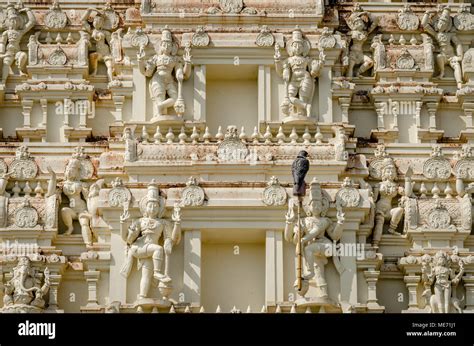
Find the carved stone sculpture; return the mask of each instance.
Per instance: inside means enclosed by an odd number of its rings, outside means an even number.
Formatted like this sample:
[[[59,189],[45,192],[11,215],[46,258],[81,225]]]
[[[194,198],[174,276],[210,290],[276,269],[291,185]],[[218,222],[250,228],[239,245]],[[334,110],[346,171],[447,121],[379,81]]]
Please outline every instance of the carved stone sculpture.
[[[1,311],[5,313],[7,312],[16,313],[28,313],[41,312],[45,306],[44,296],[48,293],[50,285],[49,274],[49,270],[47,267],[44,271],[44,276],[43,281],[37,271],[32,266],[28,257],[19,257],[17,266],[13,268],[13,276],[4,286],[4,295],[3,300],[4,306]]]
[[[139,202],[142,217],[133,221],[128,230],[123,226],[130,216],[128,211],[120,216],[122,237],[127,244],[126,260],[121,272],[126,277],[128,277],[133,263],[133,258],[137,258],[141,269],[140,291],[137,300],[149,298],[149,293],[152,283],[160,284],[160,288],[171,289],[171,280],[169,273],[171,255],[173,247],[179,243],[181,235],[181,220],[180,209],[176,204],[173,212],[172,219],[173,223],[163,218],[165,210],[165,199],[160,195],[160,191],[158,186],[153,180],[148,187],[146,196]],[[160,244],[163,238],[163,245]]]
[[[191,49],[188,45],[185,49],[183,57],[177,56],[178,48],[178,44],[173,37],[172,32],[165,28],[162,33],[160,47],[155,55],[151,58],[145,61],[145,53],[143,49],[140,50],[137,56],[140,71],[147,77],[152,77],[149,86],[150,96],[153,103],[153,117],[152,122],[162,119],[161,116],[168,114],[168,109],[173,106],[178,116],[183,116],[185,109],[182,88],[183,81],[189,78],[192,70],[191,55]]]
[[[406,4],[400,11],[399,9],[399,13],[397,17],[397,24],[401,30],[417,30],[419,25],[420,21],[417,15],[414,13],[409,4]]]
[[[120,36],[122,28],[117,29],[119,22],[119,18],[108,2],[102,11],[92,8],[87,9],[82,18],[83,30],[90,34],[90,36],[95,43],[95,52],[90,53],[89,55],[91,70],[91,75],[96,76],[99,62],[103,62],[106,66],[107,70],[107,75],[109,82],[113,82],[114,62],[121,60],[121,41]],[[93,19],[92,26],[89,22],[89,18],[94,11],[95,15]],[[82,37],[85,37],[83,33]]]
[[[346,55],[343,59],[343,65],[347,66],[346,76],[350,78],[354,76],[354,66],[361,65],[356,73],[356,77],[362,77],[362,74],[369,70],[374,64],[374,60],[363,52],[363,46],[369,35],[377,28],[379,20],[378,17],[370,18],[369,14],[365,11],[364,12],[357,2],[352,13],[347,20],[347,24],[351,30],[348,35],[350,41],[347,48]]]
[[[319,183],[313,180],[310,191],[309,202],[303,206],[306,213],[306,217],[302,218],[301,225],[295,224],[296,218],[295,207],[297,202],[292,199],[290,200],[288,212],[286,215],[285,239],[290,242],[296,242],[297,238],[297,232],[302,232],[302,248],[306,264],[307,274],[304,276],[301,294],[303,297],[307,292],[310,284],[310,280],[314,278],[316,285],[319,290],[319,297],[324,298],[328,298],[327,283],[325,273],[325,267],[331,254],[331,250],[333,246],[333,241],[337,241],[341,238],[344,227],[345,216],[340,208],[337,213],[337,222],[335,226],[332,220],[325,216],[329,206],[329,200],[323,195],[323,191]],[[333,256],[336,267],[340,267],[339,259],[337,256]]]
[[[456,295],[456,288],[460,281],[464,272],[464,264],[463,260],[458,260],[459,271],[456,273],[452,259],[454,255],[450,257],[445,251],[438,251],[432,259],[431,256],[425,256],[422,266],[422,280],[426,289],[421,296],[426,298],[432,313],[446,313],[455,312],[462,313],[461,302]]]
[[[379,69],[384,69],[386,64],[386,51],[384,43],[382,41],[382,35],[380,34],[381,35],[376,35],[373,39],[371,47],[373,49],[374,65],[374,71],[381,70]]]
[[[6,15],[5,22],[7,28],[2,34],[0,41],[0,57],[3,61],[2,76],[2,84],[5,84],[9,75],[13,73],[11,66],[15,61],[21,76],[26,76],[27,53],[22,51],[20,47],[20,42],[22,38],[36,23],[35,17],[30,8],[22,8],[23,6],[20,1],[17,9],[13,4],[9,3],[5,11]],[[26,13],[27,18],[27,22],[25,23],[22,17],[23,13]]]
[[[61,190],[69,200],[69,206],[61,208],[61,216],[66,228],[65,235],[71,235],[74,229],[73,222],[78,219],[81,229],[81,233],[87,246],[91,246],[93,241],[93,235],[91,227],[91,219],[97,214],[94,207],[94,201],[98,195],[103,180],[100,180],[90,186],[83,180],[92,178],[93,173],[93,165],[89,158],[84,152],[83,148],[78,147],[66,167],[64,175],[65,181],[63,182]],[[48,166],[48,170],[51,174],[50,186],[56,186],[56,173]]]
[[[436,64],[439,70],[438,78],[444,78],[445,72],[445,66],[448,65],[454,70],[454,75],[458,89],[462,88],[462,79],[461,62],[463,58],[463,48],[461,43],[456,34],[452,29],[453,25],[449,7],[444,7],[437,12],[433,10],[428,10],[424,15],[422,19],[422,25],[424,30],[434,38],[440,47],[440,51],[436,57]],[[432,13],[435,13],[432,19],[430,16]]]
[[[403,205],[404,199],[400,199],[400,206],[392,208],[392,199],[403,193],[402,189],[395,181],[397,177],[397,169],[393,161],[386,153],[383,148],[379,148],[376,152],[376,157],[375,162],[371,163],[372,167],[377,167],[374,169],[378,170],[377,174],[382,181],[378,185],[374,190],[374,200],[378,200],[376,204],[375,221],[375,225],[373,233],[373,246],[378,247],[383,231],[383,227],[386,220],[390,222],[389,227],[389,233],[394,234],[398,234],[396,230],[403,215],[404,210]]]
[[[275,44],[275,66],[277,74],[283,78],[285,85],[286,94],[281,105],[282,113],[286,116],[311,117],[311,110],[314,93],[314,83],[319,74],[322,67],[325,56],[322,51],[318,59],[313,59],[308,56],[310,51],[310,43],[303,35],[301,30],[298,28],[293,31],[292,38],[287,41],[287,51],[290,57],[283,60],[281,56],[279,44]]]

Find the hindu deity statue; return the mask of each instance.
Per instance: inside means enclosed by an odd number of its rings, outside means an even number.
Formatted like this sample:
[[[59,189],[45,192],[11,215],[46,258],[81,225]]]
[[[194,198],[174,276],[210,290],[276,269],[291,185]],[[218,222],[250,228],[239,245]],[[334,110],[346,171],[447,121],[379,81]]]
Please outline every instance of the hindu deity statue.
[[[354,68],[359,65],[360,66],[356,73],[356,77],[362,77],[362,74],[369,70],[374,64],[374,60],[370,56],[365,54],[363,50],[364,43],[366,42],[372,32],[377,28],[379,20],[378,17],[372,18],[369,16],[368,12],[362,10],[359,3],[356,3],[351,14],[347,19],[347,24],[351,30],[348,33],[349,40],[346,52],[343,58],[343,64],[347,66],[346,76],[350,78],[354,76]]]
[[[461,62],[463,58],[463,48],[461,43],[456,34],[455,29],[453,29],[453,21],[450,15],[450,11],[449,7],[441,7],[437,10],[428,10],[423,17],[421,23],[425,31],[438,43],[440,52],[436,56],[436,64],[439,71],[438,78],[443,78],[445,74],[445,66],[448,65],[454,70],[454,75],[458,88],[462,88],[462,77]],[[433,18],[429,15],[435,13]]]
[[[160,194],[159,186],[153,180],[148,187],[146,196],[140,202],[140,209],[142,217],[132,222],[128,229],[123,226],[130,216],[128,210],[120,216],[122,237],[127,244],[127,253],[126,260],[121,272],[125,277],[129,276],[132,266],[134,257],[138,259],[139,267],[142,273],[138,299],[149,298],[149,293],[152,283],[170,286],[172,280],[169,274],[171,253],[174,246],[180,242],[181,234],[181,218],[179,206],[175,205],[172,216],[172,222],[163,218],[165,211],[165,200]]]
[[[315,79],[318,77],[322,67],[325,56],[323,52],[321,52],[318,59],[314,59],[308,56],[310,51],[311,46],[309,40],[305,39],[301,30],[298,28],[293,31],[292,37],[287,44],[287,51],[290,58],[282,59],[279,45],[275,44],[275,53],[274,58],[276,71],[279,76],[283,78],[285,84],[286,94],[283,102],[281,106],[282,112],[285,116],[295,115],[302,117],[310,117],[315,86],[314,87]]]
[[[3,312],[34,312],[39,311],[45,307],[45,303],[44,296],[48,293],[50,285],[49,270],[47,267],[44,271],[44,276],[43,283],[36,270],[32,266],[28,257],[20,257],[17,264],[13,269],[13,276],[4,286],[4,295],[3,299],[4,305]]]
[[[5,22],[6,30],[4,30],[0,39],[0,58],[3,62],[2,75],[2,84],[5,84],[9,75],[13,73],[12,66],[15,61],[21,76],[26,76],[27,53],[22,51],[20,47],[20,42],[22,38],[36,23],[35,17],[30,8],[23,8],[22,2],[19,2],[19,7],[15,8],[13,4],[9,3],[5,11]],[[22,13],[26,13],[28,19],[26,23],[23,22]]]
[[[322,298],[328,298],[327,284],[325,273],[325,266],[328,262],[328,258],[332,256],[335,263],[336,267],[340,267],[339,257],[333,255],[333,241],[338,241],[342,236],[345,220],[345,216],[341,208],[337,212],[337,220],[336,225],[326,214],[329,207],[329,202],[323,198],[323,193],[320,184],[314,180],[311,183],[309,202],[304,205],[305,217],[303,217],[299,226],[296,219],[295,206],[295,201],[290,199],[288,212],[286,215],[286,225],[284,234],[287,241],[296,243],[298,238],[301,238],[302,251],[306,265],[307,274],[303,276],[303,285],[300,293],[303,297],[308,290],[311,278],[315,280],[316,286],[319,290],[319,296]],[[301,232],[300,237],[297,232]]]
[[[95,52],[90,53],[89,57],[91,69],[91,75],[96,76],[97,74],[99,62],[103,62],[106,65],[108,81],[113,81],[114,67],[114,61],[120,59],[121,51],[121,41],[113,38],[120,34],[122,29],[118,29],[114,32],[118,25],[118,17],[113,10],[109,2],[107,2],[105,7],[102,11],[92,8],[87,9],[82,18],[83,30],[90,35],[90,37],[95,44]],[[84,32],[81,36],[81,40],[88,45],[88,40],[89,38]],[[89,22],[89,19],[92,13],[96,13],[92,21],[92,26]]]
[[[426,289],[422,296],[429,297],[429,303],[432,313],[449,313],[455,311],[450,311],[451,307],[458,312],[462,312],[460,304],[460,300],[456,297],[455,290],[461,279],[464,272],[464,262],[461,260],[458,261],[459,267],[458,273],[455,272],[451,258],[443,251],[438,251],[428,264],[425,260],[422,263],[422,280]],[[431,289],[433,285],[434,294],[432,294]]]
[[[185,47],[183,57],[177,56],[178,48],[178,44],[173,37],[172,33],[167,29],[163,29],[160,44],[155,55],[149,59],[145,61],[145,53],[143,47],[141,47],[137,56],[140,71],[147,77],[151,77],[149,88],[150,96],[153,103],[153,118],[151,121],[159,120],[161,116],[168,114],[168,109],[174,106],[177,116],[183,116],[185,109],[182,89],[183,81],[190,77],[192,69],[191,54],[191,50],[190,46]]]

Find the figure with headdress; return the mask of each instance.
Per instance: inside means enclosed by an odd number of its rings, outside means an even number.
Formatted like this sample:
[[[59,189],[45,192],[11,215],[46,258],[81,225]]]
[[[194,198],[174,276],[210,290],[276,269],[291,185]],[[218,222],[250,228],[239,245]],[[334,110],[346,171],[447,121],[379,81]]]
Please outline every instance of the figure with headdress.
[[[160,191],[158,186],[153,179],[147,189],[147,195],[139,202],[142,217],[133,221],[127,230],[123,225],[130,216],[128,211],[120,216],[122,237],[127,242],[127,249],[126,260],[121,272],[125,277],[129,276],[134,258],[138,259],[139,268],[142,274],[138,299],[149,298],[149,291],[153,282],[170,286],[171,280],[169,275],[170,261],[173,246],[179,243],[181,236],[181,218],[179,206],[175,205],[172,217],[173,223],[163,218],[165,210],[165,199],[160,195]]]
[[[369,36],[377,27],[379,21],[378,17],[371,18],[368,12],[362,10],[359,3],[356,3],[350,16],[346,20],[347,24],[351,30],[348,33],[349,40],[346,52],[346,56],[343,59],[343,64],[347,66],[346,76],[350,78],[354,76],[354,69],[358,64],[360,67],[356,73],[356,77],[362,77],[362,74],[369,70],[374,64],[374,60],[368,55],[364,54],[363,47]]]
[[[301,237],[302,248],[305,260],[307,273],[303,278],[302,288],[299,293],[304,297],[309,287],[309,281],[314,278],[316,285],[319,289],[319,295],[322,299],[328,297],[325,269],[329,257],[333,254],[333,259],[337,268],[342,268],[338,257],[332,253],[333,245],[333,241],[338,241],[342,236],[344,226],[345,216],[341,208],[337,210],[337,222],[335,225],[332,220],[325,215],[329,207],[329,201],[323,197],[323,192],[319,183],[315,179],[311,183],[309,202],[304,205],[306,215],[299,226],[295,222],[295,202],[293,199],[289,201],[289,208],[286,217],[286,225],[284,233],[286,241],[297,243],[297,239]],[[300,237],[297,232],[301,232]]]
[[[460,301],[456,296],[455,291],[464,273],[464,263],[457,255],[456,250],[451,259],[445,251],[438,251],[434,256],[429,263],[429,267],[426,261],[422,261],[422,281],[426,289],[425,290],[422,295],[425,297],[429,297],[429,304],[432,313],[446,313],[455,312],[450,310],[451,307],[458,312],[462,312],[460,305]],[[459,271],[456,275],[453,265],[452,258],[458,258]],[[431,289],[432,285],[433,287],[434,294],[432,294]]]
[[[377,248],[381,238],[385,221],[389,221],[389,233],[394,234],[399,234],[396,230],[404,212],[405,196],[401,197],[399,206],[394,208],[392,206],[392,199],[404,193],[403,188],[398,185],[395,181],[397,177],[397,169],[393,161],[390,157],[385,157],[382,162],[381,167],[381,178],[382,180],[375,189],[374,197],[375,201],[379,198],[376,203],[375,220],[375,225],[373,235],[373,245]],[[409,174],[405,178],[411,182]]]
[[[2,76],[2,84],[5,84],[9,75],[13,73],[11,67],[14,62],[16,62],[20,75],[26,76],[27,53],[22,51],[20,47],[20,42],[22,38],[36,23],[35,17],[30,8],[24,8],[20,1],[18,9],[11,3],[8,4],[5,12],[5,20],[6,30],[4,30],[0,39],[0,57],[3,61]],[[25,24],[22,16],[25,12],[27,17],[27,21]]]
[[[456,35],[451,16],[449,7],[444,7],[440,6],[437,11],[435,10],[429,10],[425,12],[421,22],[424,30],[435,39],[438,44],[439,44],[440,50],[436,57],[436,64],[439,70],[438,78],[443,78],[445,74],[445,66],[448,65],[454,70],[454,75],[458,88],[462,88],[462,77],[461,62],[463,58],[463,48],[460,41]],[[431,19],[430,15],[434,13],[435,14]]]
[[[78,220],[81,227],[81,234],[86,245],[92,246],[94,236],[91,226],[91,221],[97,214],[96,201],[104,180],[99,180],[89,186],[83,179],[81,172],[83,169],[83,160],[88,157],[80,146],[72,156],[71,160],[67,163],[64,174],[64,179],[61,190],[69,201],[68,206],[61,208],[61,217],[66,229],[63,235],[71,235],[74,230],[74,221]],[[49,183],[47,196],[51,196],[55,194],[56,185],[57,178],[55,172],[49,167],[47,168],[51,176]]]
[[[102,62],[106,65],[108,81],[113,81],[114,65],[114,60],[121,60],[121,44],[120,35],[122,30],[121,28],[112,32],[118,25],[118,17],[107,14],[110,13],[115,14],[108,1],[103,11],[92,8],[87,9],[82,18],[82,25],[86,33],[81,33],[81,41],[88,45],[89,35],[93,42],[95,42],[95,52],[90,53],[89,57],[91,68],[91,76],[97,76],[98,62]],[[92,26],[89,22],[89,18],[93,12],[95,15],[92,22]],[[110,19],[117,17],[116,21]]]
[[[20,257],[17,264],[13,269],[13,276],[4,286],[4,295],[3,299],[4,305],[3,312],[34,312],[45,307],[45,303],[44,296],[48,293],[50,286],[50,277],[49,269],[45,267],[44,274],[44,280],[42,283],[36,271],[31,265],[29,258],[25,256],[26,257]]]
[[[152,121],[159,119],[160,116],[167,115],[169,108],[174,107],[177,115],[181,117],[184,113],[184,101],[182,93],[182,87],[183,81],[189,78],[192,70],[191,53],[191,49],[189,45],[185,47],[183,57],[177,55],[179,47],[170,30],[165,28],[162,32],[160,45],[154,56],[145,61],[145,53],[143,47],[140,47],[137,58],[140,71],[147,77],[151,77],[149,88],[150,96],[153,103],[153,117]]]
[[[299,116],[311,117],[311,107],[314,94],[314,87],[315,79],[319,76],[325,57],[324,53],[320,52],[319,59],[314,59],[308,56],[311,48],[311,44],[303,35],[302,31],[298,28],[293,31],[291,39],[289,39],[286,45],[289,58],[282,60],[279,44],[275,44],[275,54],[274,58],[276,71],[279,76],[282,77],[285,83],[286,94],[283,102],[281,106],[282,112],[286,117],[292,114]]]

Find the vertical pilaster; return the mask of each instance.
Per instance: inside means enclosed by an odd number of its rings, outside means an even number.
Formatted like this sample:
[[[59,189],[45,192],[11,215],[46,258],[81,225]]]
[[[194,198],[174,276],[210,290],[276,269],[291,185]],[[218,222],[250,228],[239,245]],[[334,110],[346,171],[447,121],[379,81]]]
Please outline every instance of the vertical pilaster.
[[[98,305],[98,281],[100,277],[100,271],[94,270],[89,270],[83,273],[86,279],[88,288],[88,299],[87,306],[89,307]]]
[[[467,275],[463,277],[464,286],[466,290],[466,300],[465,298],[466,304],[465,311],[474,313],[474,275],[470,274]]]
[[[187,302],[199,305],[201,304],[201,234],[201,230],[190,230],[184,232],[184,274],[183,281],[185,300]]]
[[[318,122],[329,123],[333,123],[333,110],[332,87],[332,78],[333,80],[332,71],[332,66],[323,66],[320,72],[319,81],[319,116],[317,120]]]
[[[419,284],[421,280],[420,276],[416,275],[413,273],[407,273],[409,274],[404,277],[404,283],[405,281],[408,291],[408,299],[409,297],[408,306],[408,310],[418,310],[417,289]]]
[[[133,69],[133,74],[134,88],[132,96],[132,107],[133,119],[137,121],[146,121],[147,109],[147,102],[146,98],[148,94],[147,89],[147,84],[146,77],[139,71],[138,66]]]
[[[200,65],[198,66],[194,66],[194,121],[205,122],[206,120],[206,65]]]
[[[265,299],[267,304],[273,305],[284,300],[283,297],[283,232],[279,230],[266,230],[266,242],[265,246],[266,250],[265,288]]]

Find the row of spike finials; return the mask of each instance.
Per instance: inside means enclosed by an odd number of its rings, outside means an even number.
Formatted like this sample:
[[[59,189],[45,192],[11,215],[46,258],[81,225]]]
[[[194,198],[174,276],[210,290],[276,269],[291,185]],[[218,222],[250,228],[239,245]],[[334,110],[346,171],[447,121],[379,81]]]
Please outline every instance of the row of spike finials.
[[[241,313],[241,311],[234,306],[229,312],[230,313]],[[277,305],[275,309],[274,313],[283,313],[282,309],[281,309],[280,305]],[[296,309],[296,305],[292,305],[290,310],[289,313],[297,313]],[[184,313],[192,313],[190,306],[186,306],[184,310]],[[176,309],[175,309],[174,305],[172,305],[169,311],[169,313],[177,313]],[[224,312],[218,304],[216,311],[214,312],[217,313],[224,313]],[[267,307],[263,306],[260,312],[261,313],[268,313]],[[249,305],[245,313],[252,313],[254,312]],[[199,308],[199,313],[207,313],[207,311],[205,311],[204,307],[201,306],[200,310]],[[310,307],[306,307],[305,313],[312,313]],[[324,308],[322,306],[319,311],[320,313],[325,312]],[[152,312],[154,313],[158,313],[158,311],[155,307]]]
[[[263,140],[267,145],[276,141],[279,145],[288,142],[294,144],[302,142],[305,144],[309,144],[313,142],[317,144],[322,144],[324,137],[319,128],[318,127],[313,137],[310,132],[308,127],[306,127],[301,139],[294,127],[288,137],[284,132],[282,127],[280,127],[277,134],[273,135],[269,126],[267,126],[265,133],[261,134],[256,126],[251,136],[247,135],[244,127],[242,127],[238,136],[241,141],[245,143],[250,142],[256,144]],[[175,142],[176,138],[172,128],[169,128],[167,133],[164,135],[160,127],[158,125],[153,136],[150,136],[145,125],[142,129],[141,139],[143,143],[164,143],[171,144]],[[183,126],[177,138],[179,144],[184,144],[190,141],[192,144],[196,144],[200,141],[205,143],[209,143],[214,139],[207,126],[204,133],[201,138],[198,128],[194,127],[191,135],[187,135]],[[219,143],[223,141],[225,137],[221,126],[219,126],[217,133],[214,137],[217,142]]]

